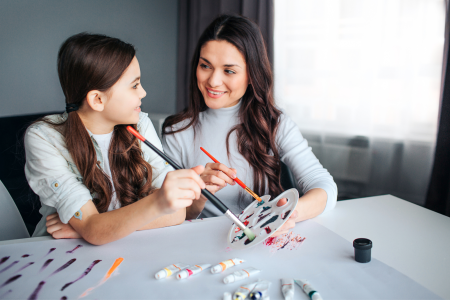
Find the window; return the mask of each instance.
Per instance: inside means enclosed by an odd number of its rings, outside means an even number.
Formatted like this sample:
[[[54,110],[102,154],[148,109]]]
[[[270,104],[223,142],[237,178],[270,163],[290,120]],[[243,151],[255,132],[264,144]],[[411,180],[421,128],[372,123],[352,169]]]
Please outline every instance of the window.
[[[332,133],[428,142],[434,143],[437,131],[438,111],[440,93],[445,21],[445,0],[275,0],[275,47],[274,52],[275,98],[279,106],[285,110],[304,132]]]

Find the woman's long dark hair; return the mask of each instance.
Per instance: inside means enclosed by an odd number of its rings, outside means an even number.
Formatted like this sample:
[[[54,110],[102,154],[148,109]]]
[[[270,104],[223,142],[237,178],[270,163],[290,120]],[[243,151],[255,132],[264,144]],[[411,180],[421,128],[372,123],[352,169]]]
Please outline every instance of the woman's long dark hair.
[[[268,186],[269,194],[276,195],[282,192],[280,177],[281,172],[280,159],[275,140],[281,112],[275,106],[273,96],[273,76],[264,41],[258,25],[245,17],[233,15],[221,15],[208,26],[201,36],[197,44],[191,64],[191,73],[189,87],[189,106],[181,112],[167,118],[163,125],[163,134],[173,134],[185,130],[191,126],[195,129],[199,122],[199,113],[207,109],[203,96],[198,87],[196,72],[199,61],[201,48],[209,41],[227,41],[236,47],[245,58],[250,83],[242,99],[239,114],[241,123],[232,128],[227,135],[227,151],[229,155],[229,138],[232,132],[236,130],[238,150],[246,159],[253,169],[254,180],[253,185],[253,190],[260,195],[266,194],[266,178]],[[186,119],[191,120],[186,126],[175,131],[171,130],[172,126]]]
[[[58,73],[62,89],[66,98],[66,104],[75,104],[81,107],[89,91],[96,90],[108,93],[109,89],[118,81],[133,59],[136,52],[134,46],[118,39],[96,34],[81,33],[68,38],[62,45],[58,54]],[[126,130],[126,125],[116,125],[113,134],[109,150],[109,162],[116,195],[122,206],[128,205],[149,194],[151,190],[152,167],[142,158],[142,151],[137,139]],[[67,148],[83,178],[83,182],[92,194],[96,195],[94,202],[99,212],[107,212],[112,196],[112,186],[110,180],[97,164],[96,153],[93,142],[76,110],[68,113],[67,120],[61,123],[55,123],[47,118],[42,119],[53,126],[63,135]]]

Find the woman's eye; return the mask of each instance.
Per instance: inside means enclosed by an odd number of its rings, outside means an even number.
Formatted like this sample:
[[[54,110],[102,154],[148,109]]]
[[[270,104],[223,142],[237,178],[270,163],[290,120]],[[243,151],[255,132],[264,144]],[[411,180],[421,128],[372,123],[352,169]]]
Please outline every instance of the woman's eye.
[[[140,83],[136,83],[133,87],[133,89],[137,89],[137,88],[139,84]]]
[[[205,64],[201,63],[200,66],[201,68],[205,69],[209,68],[209,66]]]
[[[232,70],[226,70],[224,71],[228,74],[237,74]]]

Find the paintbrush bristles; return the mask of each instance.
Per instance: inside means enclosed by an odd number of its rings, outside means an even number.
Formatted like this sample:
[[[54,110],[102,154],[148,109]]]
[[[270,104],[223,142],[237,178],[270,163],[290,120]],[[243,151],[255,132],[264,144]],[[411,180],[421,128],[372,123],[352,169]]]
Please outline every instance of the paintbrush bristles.
[[[252,196],[257,200],[260,202],[263,200],[255,193],[247,187],[244,189]]]

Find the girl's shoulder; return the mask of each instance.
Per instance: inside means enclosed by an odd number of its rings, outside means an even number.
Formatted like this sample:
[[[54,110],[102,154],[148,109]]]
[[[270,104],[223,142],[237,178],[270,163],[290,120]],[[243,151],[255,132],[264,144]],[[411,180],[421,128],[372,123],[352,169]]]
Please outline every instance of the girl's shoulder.
[[[48,141],[51,140],[55,140],[60,141],[62,138],[61,126],[56,126],[62,123],[67,119],[67,113],[58,114],[48,115],[44,117],[40,120],[33,123],[28,127],[25,133],[25,139],[31,135],[37,135],[44,139]]]

